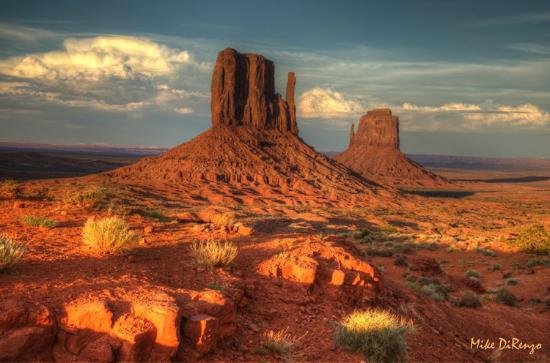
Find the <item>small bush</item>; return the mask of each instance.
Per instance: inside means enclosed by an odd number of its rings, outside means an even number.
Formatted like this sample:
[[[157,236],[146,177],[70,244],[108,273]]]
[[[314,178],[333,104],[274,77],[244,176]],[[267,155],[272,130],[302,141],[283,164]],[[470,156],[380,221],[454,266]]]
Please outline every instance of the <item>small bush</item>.
[[[505,279],[505,284],[508,286],[514,286],[518,284],[519,283],[519,279],[512,277]]]
[[[531,253],[543,253],[548,254],[550,251],[550,236],[545,230],[543,226],[539,225],[533,225],[523,230],[518,236],[515,240],[515,244],[524,252]]]
[[[91,188],[74,192],[69,194],[64,200],[65,204],[70,206],[83,208],[98,209],[105,207],[110,197],[107,188],[103,187],[91,187]]]
[[[287,329],[281,330],[270,330],[264,333],[264,339],[262,347],[267,350],[275,353],[283,357],[289,357],[298,339],[293,336],[289,333]]]
[[[223,213],[219,213],[213,214],[210,218],[210,222],[215,225],[221,227],[226,227],[228,228],[235,224],[235,217],[236,219],[235,213],[231,212],[227,212]]]
[[[0,272],[8,269],[17,263],[18,263],[26,251],[26,249],[24,245],[5,235],[0,235]]]
[[[550,259],[540,259],[536,258],[534,259],[530,259],[526,262],[525,267],[530,268],[532,268],[538,266],[550,267]]]
[[[489,268],[489,270],[493,272],[496,271],[501,270],[502,266],[499,264],[492,264]]]
[[[479,279],[481,275],[478,271],[474,270],[469,270],[465,273],[465,277],[469,278],[472,277]]]
[[[5,179],[1,181],[0,182],[0,197],[3,198],[10,199],[18,197],[20,193],[20,184],[16,181],[12,179]]]
[[[407,360],[406,349],[406,335],[413,331],[412,324],[386,311],[374,309],[370,309],[363,311],[357,311],[343,318],[336,330],[335,337],[337,344],[347,350],[354,352],[361,352],[369,362],[404,362]]]
[[[481,307],[481,302],[478,296],[478,295],[471,291],[467,291],[467,292],[462,293],[458,300],[457,299],[456,305],[460,307],[474,308],[478,308]]]
[[[502,288],[497,291],[496,298],[497,301],[503,304],[511,306],[516,306],[516,305],[518,301],[517,297],[506,289]]]
[[[237,255],[238,249],[235,245],[227,241],[222,242],[222,241],[214,239],[210,239],[205,241],[195,241],[191,246],[192,253],[196,261],[197,265],[211,268],[219,266],[227,265],[232,262]]]
[[[449,287],[445,285],[440,283],[439,280],[425,277],[417,278],[414,276],[410,275],[406,277],[407,281],[407,285],[414,290],[421,293],[427,295],[433,299],[437,301],[443,301],[447,300],[450,289]]]
[[[478,253],[479,252],[485,256],[494,257],[496,257],[496,251],[495,253],[492,249],[486,248],[481,248],[483,249],[478,249]]]
[[[132,248],[137,238],[136,234],[129,230],[129,226],[123,219],[116,217],[110,217],[96,220],[92,219],[88,219],[83,228],[83,243],[96,252],[103,254],[110,254],[120,252]]]
[[[393,248],[367,248],[364,252],[368,255],[366,256],[377,257],[392,257],[394,253],[394,252]]]
[[[58,224],[58,222],[44,217],[40,217],[28,215],[26,216],[21,217],[21,222],[26,225],[33,227],[55,228]]]
[[[404,267],[408,266],[408,263],[406,257],[402,255],[399,255],[395,257],[394,261],[394,265]]]
[[[167,216],[160,211],[152,209],[145,209],[140,211],[140,215],[142,215],[142,216],[150,219],[154,219],[160,222],[166,222],[170,219]]]

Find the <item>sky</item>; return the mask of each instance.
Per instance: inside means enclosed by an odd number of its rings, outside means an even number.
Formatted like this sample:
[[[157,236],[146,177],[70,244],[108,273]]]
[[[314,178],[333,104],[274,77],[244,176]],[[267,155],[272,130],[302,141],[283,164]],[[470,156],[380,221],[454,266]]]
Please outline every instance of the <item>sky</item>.
[[[550,157],[550,1],[446,1],[442,0],[396,1],[160,1],[3,1],[0,16],[0,142],[27,142],[65,144],[94,144],[171,147],[192,138],[210,126],[210,86],[212,69],[218,52],[226,47],[262,54],[275,62],[277,91],[284,94],[287,71],[296,72],[297,114],[301,137],[320,151],[343,150],[347,145],[350,125],[369,109],[388,106],[400,118],[401,148],[408,153],[463,155],[497,157]]]

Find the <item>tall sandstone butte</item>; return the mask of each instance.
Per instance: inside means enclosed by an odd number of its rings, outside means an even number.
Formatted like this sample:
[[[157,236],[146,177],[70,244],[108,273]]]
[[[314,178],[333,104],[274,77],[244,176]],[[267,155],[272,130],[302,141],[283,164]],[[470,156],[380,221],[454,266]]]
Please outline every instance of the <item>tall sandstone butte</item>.
[[[399,132],[399,118],[393,115],[390,109],[385,108],[371,110],[361,117],[357,130],[352,123],[349,146],[344,152],[334,156],[337,160],[365,177],[396,185],[421,185],[425,186],[440,185],[448,183],[445,179],[432,173],[408,158],[400,151]]]
[[[274,63],[262,56],[255,54],[241,54],[229,47],[218,54],[212,78],[212,127],[189,141],[173,148],[161,155],[142,159],[135,164],[102,174],[125,184],[162,189],[186,199],[190,204],[211,203],[234,203],[270,205],[287,204],[299,205],[304,204],[352,206],[360,203],[373,205],[384,199],[384,203],[394,196],[393,191],[379,187],[358,175],[339,163],[316,151],[299,137],[294,97],[296,80],[294,73],[288,73],[285,99],[274,91]]]
[[[275,93],[274,84],[274,66],[273,62],[260,55],[254,54],[242,54],[231,48],[227,48],[219,53],[216,62],[212,79],[211,94],[212,125],[215,127],[220,125],[231,126],[243,125],[257,130],[274,129],[284,132],[288,131],[294,134],[298,134],[294,97],[294,89],[296,81],[294,73],[289,72],[286,91],[286,100],[279,94]]]

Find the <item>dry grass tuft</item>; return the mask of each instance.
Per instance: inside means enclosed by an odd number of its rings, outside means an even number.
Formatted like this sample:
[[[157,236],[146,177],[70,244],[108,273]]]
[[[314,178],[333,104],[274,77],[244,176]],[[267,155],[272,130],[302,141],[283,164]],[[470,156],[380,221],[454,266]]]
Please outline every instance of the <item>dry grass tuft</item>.
[[[523,230],[514,241],[514,244],[518,246],[523,252],[532,253],[537,253],[546,254],[550,253],[550,235],[546,231],[543,226],[539,225],[533,225]]]
[[[216,226],[229,228],[234,224],[235,224],[236,217],[235,213],[231,212],[224,212],[226,213],[221,213],[213,214],[210,218],[210,222]]]
[[[280,330],[270,330],[264,333],[264,340],[262,346],[266,350],[277,354],[283,357],[288,357],[291,355],[292,351],[299,339],[295,337],[289,333],[287,328]]]
[[[11,238],[5,235],[0,235],[0,272],[8,269],[17,263],[18,263],[26,251],[26,247],[22,244]]]
[[[81,208],[100,209],[106,205],[110,195],[106,187],[95,186],[68,194],[64,200],[64,203],[69,206],[77,207]]]
[[[123,219],[116,217],[110,217],[96,220],[92,219],[88,219],[83,229],[83,243],[96,252],[102,254],[111,254],[120,252],[132,248],[137,238],[136,234],[129,230],[129,226]]]
[[[212,238],[205,241],[195,241],[191,246],[191,251],[196,261],[197,265],[211,268],[226,265],[232,262],[237,255],[238,249],[233,243],[226,241],[223,242]]]
[[[404,362],[407,360],[405,336],[414,330],[411,323],[387,311],[376,309],[370,309],[362,311],[356,311],[342,319],[336,331],[335,336],[337,344],[347,350],[355,352],[362,352],[369,362]]]
[[[0,182],[0,198],[10,199],[18,197],[20,193],[20,184],[16,181],[12,179],[5,179],[1,181]]]

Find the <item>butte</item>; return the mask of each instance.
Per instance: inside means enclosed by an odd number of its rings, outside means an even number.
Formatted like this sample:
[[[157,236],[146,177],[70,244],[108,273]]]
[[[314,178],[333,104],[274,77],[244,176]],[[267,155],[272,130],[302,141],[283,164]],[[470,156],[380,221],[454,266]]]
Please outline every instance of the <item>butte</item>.
[[[185,199],[191,202],[242,204],[345,206],[359,204],[373,206],[380,197],[394,195],[388,189],[380,187],[313,149],[299,137],[294,96],[296,78],[293,72],[289,72],[285,98],[274,92],[274,63],[258,54],[242,54],[228,47],[218,54],[213,73],[211,88],[211,128],[187,142],[173,148],[158,156],[144,158],[132,165],[104,173],[110,181],[141,187]]]
[[[353,123],[351,128],[349,145],[347,149],[334,157],[335,159],[366,178],[385,184],[400,186],[421,186],[430,187],[448,184],[446,179],[431,172],[408,158],[400,151],[399,132],[399,118],[393,115],[389,108],[371,110],[361,117],[356,132]]]

